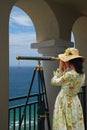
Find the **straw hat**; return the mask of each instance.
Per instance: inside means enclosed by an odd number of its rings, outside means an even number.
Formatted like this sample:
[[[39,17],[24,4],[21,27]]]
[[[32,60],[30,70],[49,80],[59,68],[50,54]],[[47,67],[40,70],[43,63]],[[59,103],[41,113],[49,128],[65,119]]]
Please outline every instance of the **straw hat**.
[[[84,59],[84,57],[79,55],[79,53],[78,49],[74,48],[67,48],[63,54],[59,54],[58,57],[59,59],[65,62],[66,62],[72,59],[78,58],[82,58],[84,62],[85,57]]]

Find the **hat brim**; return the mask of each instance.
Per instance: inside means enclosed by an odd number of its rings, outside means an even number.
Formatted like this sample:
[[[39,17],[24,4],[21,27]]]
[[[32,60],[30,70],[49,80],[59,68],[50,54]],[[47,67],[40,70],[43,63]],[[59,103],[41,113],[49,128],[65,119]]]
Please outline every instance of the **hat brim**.
[[[66,62],[73,59],[78,58],[82,58],[84,62],[85,58],[83,56],[79,56],[75,55],[77,56],[73,55],[68,55],[68,56],[64,54],[59,54],[58,57],[59,59],[65,62]]]

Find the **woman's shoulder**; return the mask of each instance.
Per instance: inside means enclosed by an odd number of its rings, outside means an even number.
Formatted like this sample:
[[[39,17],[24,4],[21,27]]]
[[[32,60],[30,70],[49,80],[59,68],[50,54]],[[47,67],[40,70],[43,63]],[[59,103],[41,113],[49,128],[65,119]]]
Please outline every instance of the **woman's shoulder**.
[[[78,77],[79,75],[75,70],[69,69],[65,72],[65,76],[72,77]]]
[[[80,77],[85,78],[85,73],[81,73],[83,74],[78,73],[74,70],[70,70],[70,69],[66,71],[66,75],[70,76],[74,76],[76,79],[76,77]]]
[[[69,75],[76,74],[77,74],[75,70],[69,69],[68,68],[65,72],[65,74],[71,74]]]

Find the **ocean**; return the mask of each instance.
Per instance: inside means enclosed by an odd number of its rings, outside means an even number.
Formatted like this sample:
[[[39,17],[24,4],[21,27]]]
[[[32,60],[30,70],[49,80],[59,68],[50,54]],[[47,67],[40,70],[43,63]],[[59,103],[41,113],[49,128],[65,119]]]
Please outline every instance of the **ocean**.
[[[20,96],[24,96],[28,94],[29,89],[33,74],[34,71],[34,67],[9,67],[9,98],[20,97]],[[38,87],[37,80],[37,73],[36,73],[34,81],[32,87],[31,94],[36,93],[38,92],[37,85]],[[12,120],[13,116],[13,110],[10,114],[10,125],[9,130],[13,130],[13,118]],[[22,103],[23,102],[14,102],[16,103],[12,102],[14,103],[9,103],[9,107],[11,107],[18,104],[18,105]],[[16,129],[18,126],[18,116],[15,123],[16,125]],[[33,124],[33,119],[31,123]],[[33,110],[31,113],[33,114]],[[16,115],[18,113],[17,111]],[[33,117],[33,115],[30,116]],[[33,98],[32,100],[34,100]],[[25,105],[25,102],[24,103]]]
[[[30,83],[33,75],[34,69],[34,67],[10,67],[9,70],[9,98],[11,98],[19,96],[27,95],[29,88]],[[35,75],[35,77],[34,83],[36,87],[32,87],[32,93],[37,92],[37,86],[36,82],[37,78],[36,77],[38,75]]]

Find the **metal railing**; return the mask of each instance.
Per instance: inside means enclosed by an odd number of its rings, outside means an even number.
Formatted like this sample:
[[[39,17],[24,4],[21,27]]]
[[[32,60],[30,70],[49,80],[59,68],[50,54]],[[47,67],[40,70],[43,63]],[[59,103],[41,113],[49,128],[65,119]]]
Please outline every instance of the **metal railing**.
[[[30,95],[29,99],[30,99],[27,104],[26,110],[23,121],[21,126],[21,130],[38,130],[38,99],[37,101],[38,97],[38,94],[34,94]],[[28,96],[21,96],[23,97],[18,97],[10,99],[9,100],[11,107],[9,107],[9,130],[18,130],[19,128],[19,122],[23,113],[24,105],[25,101],[27,97]],[[83,86],[81,91],[78,95],[81,101],[82,106],[83,110],[85,125],[85,129],[87,124],[86,120],[87,122],[86,115],[86,86]]]
[[[33,94],[31,95],[30,96],[30,100],[27,104],[25,113],[23,121],[21,125],[21,130],[38,130],[38,104],[37,97],[38,99],[38,94]],[[28,96],[23,96],[21,97],[20,97],[9,99],[10,105],[14,105],[11,107],[9,107],[9,130],[18,130],[19,128],[19,122],[21,119],[21,117],[23,113],[24,105],[25,107],[24,103],[27,97]],[[18,105],[19,104],[21,105]]]

